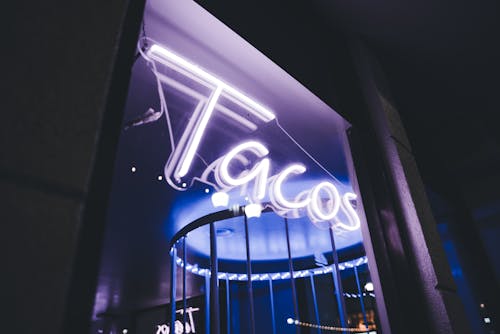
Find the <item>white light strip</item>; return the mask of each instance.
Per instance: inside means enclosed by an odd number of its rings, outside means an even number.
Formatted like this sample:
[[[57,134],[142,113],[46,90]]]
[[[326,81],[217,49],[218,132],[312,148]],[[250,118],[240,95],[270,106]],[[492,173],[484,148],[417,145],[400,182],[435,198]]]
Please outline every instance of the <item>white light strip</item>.
[[[183,67],[203,79],[219,87],[221,87],[229,94],[239,99],[257,111],[256,116],[267,122],[275,119],[275,115],[267,109],[236,89],[215,77],[194,64],[190,62],[170,51],[156,44],[155,44],[146,52],[149,57],[158,59],[155,54],[163,57],[179,66]]]
[[[198,124],[191,142],[188,146],[188,150],[184,158],[181,158],[181,166],[175,176],[182,177],[186,175],[190,167],[195,154],[197,150],[203,134],[214,109],[218,99],[222,91],[222,87],[218,86],[214,93],[212,95],[205,110],[202,114],[202,118]]]
[[[334,269],[335,263],[328,266],[306,270],[296,271],[293,272],[293,278],[299,278],[324,274],[332,272]],[[290,279],[290,271],[285,272],[265,273],[252,274],[251,280],[266,280],[268,279],[275,280]],[[338,268],[342,271],[348,268],[353,268],[368,263],[366,255],[353,260],[340,263]],[[226,278],[232,281],[236,280],[241,281],[247,280],[247,274],[226,272],[218,272],[219,279]],[[204,276],[206,274],[211,275],[210,269],[206,268],[199,268],[198,265],[192,265],[187,262],[186,270],[198,275]],[[184,264],[181,258],[176,257],[176,264],[182,268]]]

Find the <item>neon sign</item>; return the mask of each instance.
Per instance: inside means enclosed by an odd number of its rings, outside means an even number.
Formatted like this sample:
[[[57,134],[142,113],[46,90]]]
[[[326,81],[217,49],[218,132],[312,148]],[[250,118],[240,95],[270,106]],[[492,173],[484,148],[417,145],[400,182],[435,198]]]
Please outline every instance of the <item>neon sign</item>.
[[[340,193],[335,184],[329,181],[321,181],[309,189],[303,190],[293,197],[287,198],[283,190],[290,178],[306,173],[307,169],[303,164],[294,163],[284,168],[275,175],[271,175],[272,167],[269,148],[254,139],[237,145],[224,155],[207,165],[204,171],[194,179],[213,187],[216,191],[212,196],[212,202],[215,207],[227,207],[230,200],[230,190],[239,187],[250,203],[245,206],[245,214],[249,217],[258,217],[265,206],[271,207],[277,214],[288,217],[299,217],[307,215],[314,224],[321,228],[337,227],[349,231],[359,229],[360,220],[353,203],[358,196],[351,192]],[[257,125],[246,118],[219,103],[222,98],[229,100],[247,113],[252,115],[260,122],[267,123],[276,119],[274,113],[235,88],[173,52],[155,44],[144,53],[140,50],[144,58],[149,61],[158,81],[159,93],[162,89],[160,79],[164,82],[199,101],[176,146],[171,135],[172,151],[164,169],[165,179],[174,189],[185,191],[188,185],[184,178],[192,169],[193,161],[196,156],[209,124],[216,112],[237,122],[251,131],[256,131]],[[156,68],[156,62],[183,75],[209,91],[209,96],[205,97],[188,87],[158,72]],[[235,164],[245,168],[235,173]],[[168,111],[165,106],[168,121]],[[165,103],[163,99],[162,108]]]
[[[360,220],[351,202],[356,199],[357,195],[351,192],[346,192],[341,196],[337,188],[332,182],[326,181],[320,182],[312,188],[301,192],[293,198],[286,199],[282,190],[287,179],[293,174],[302,174],[306,172],[306,167],[301,164],[293,164],[287,167],[269,179],[269,174],[271,166],[271,160],[267,157],[270,151],[262,144],[255,141],[249,141],[238,145],[219,160],[214,169],[215,179],[219,187],[225,191],[216,192],[213,196],[214,206],[218,206],[219,198],[231,188],[239,186],[246,186],[254,181],[252,197],[251,216],[258,216],[260,213],[255,213],[256,207],[266,197],[266,191],[269,191],[270,205],[276,213],[285,216],[301,216],[301,210],[305,210],[311,221],[318,226],[322,222],[331,222],[328,226],[336,226],[346,230],[357,230],[360,225]],[[245,151],[250,152],[262,160],[255,163],[252,168],[244,170],[239,177],[230,176],[229,168],[232,161],[244,159],[242,155]],[[347,219],[347,222],[341,221],[338,216],[340,210]]]
[[[165,175],[166,179],[172,187],[178,190],[185,190],[185,186],[182,186],[182,179],[189,171],[198,148],[206,130],[208,124],[214,112],[218,100],[223,96],[244,109],[262,121],[269,122],[275,119],[275,115],[266,108],[233,87],[219,79],[178,55],[154,43],[147,51],[145,55],[139,47],[140,52],[148,61],[157,62],[174,68],[196,82],[212,90],[212,92],[208,100],[200,100],[181,137],[178,144],[174,149],[165,167]],[[254,130],[257,128],[255,124],[226,108],[220,108],[222,113],[249,128]],[[177,84],[177,88],[184,90],[185,93],[192,94],[187,87]],[[158,78],[155,66],[153,64],[153,69]]]

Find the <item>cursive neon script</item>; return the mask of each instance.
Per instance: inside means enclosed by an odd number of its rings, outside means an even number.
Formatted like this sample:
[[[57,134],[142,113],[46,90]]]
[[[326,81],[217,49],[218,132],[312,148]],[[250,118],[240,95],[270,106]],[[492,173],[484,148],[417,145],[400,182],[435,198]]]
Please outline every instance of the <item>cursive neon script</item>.
[[[306,212],[311,221],[319,227],[331,227],[335,226],[347,230],[357,230],[360,225],[360,219],[352,203],[358,196],[350,191],[341,195],[336,187],[332,182],[326,181],[321,182],[310,189],[304,190],[292,198],[285,198],[283,190],[287,180],[294,175],[304,174],[308,169],[303,165],[298,163],[288,166],[270,178],[271,161],[268,157],[269,151],[264,145],[256,141],[249,141],[238,145],[217,161],[214,168],[214,177],[218,186],[225,192],[232,188],[239,186],[247,186],[253,182],[253,193],[249,194],[253,203],[260,203],[268,193],[272,208],[279,214],[284,216],[295,217],[302,216],[302,212]],[[236,176],[230,174],[230,167],[233,162],[250,161],[245,157],[249,153],[256,156],[259,160]],[[346,219],[342,221],[338,218],[340,211]],[[220,192],[213,195],[220,197]],[[326,222],[328,224],[320,224]]]

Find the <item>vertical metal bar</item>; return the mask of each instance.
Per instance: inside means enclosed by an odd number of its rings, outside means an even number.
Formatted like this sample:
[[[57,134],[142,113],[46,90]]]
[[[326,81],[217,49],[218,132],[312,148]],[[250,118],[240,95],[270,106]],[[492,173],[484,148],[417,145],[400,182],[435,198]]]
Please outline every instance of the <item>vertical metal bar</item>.
[[[319,327],[320,325],[319,312],[317,302],[316,292],[315,288],[314,277],[314,276],[311,272],[310,277],[311,287],[313,299],[314,308],[315,316],[316,323],[318,326],[317,330],[318,334],[321,334],[321,328]]]
[[[230,314],[231,316],[230,307],[230,293],[229,280],[226,276],[226,311],[227,317],[226,321],[227,327],[227,334],[230,334],[231,322]]]
[[[297,296],[296,289],[295,280],[293,276],[293,264],[291,254],[290,240],[289,233],[288,221],[286,217],[284,218],[286,235],[287,246],[288,258],[288,262],[290,277],[292,288],[292,294],[294,309],[295,315],[295,319],[299,321],[299,315],[297,301]]]
[[[250,248],[249,242],[248,221],[245,213],[244,217],[245,235],[246,246],[247,276],[247,281],[249,298],[250,310],[251,332],[253,334],[255,334],[255,322],[254,307],[253,290],[251,277],[252,273],[251,269]]]
[[[337,302],[339,309],[339,316],[342,327],[347,328],[346,313],[346,309],[342,285],[339,265],[337,252],[334,238],[333,231],[330,227],[329,231],[330,233],[330,237],[332,248],[332,252],[334,265],[334,269],[332,272],[332,274]]]
[[[210,278],[208,273],[206,273],[205,276],[205,333],[210,333]]]
[[[272,323],[273,334],[276,334],[276,324],[275,317],[274,300],[274,296],[273,289],[272,278],[269,278],[269,282],[270,298],[271,309]]]
[[[175,332],[176,309],[176,262],[177,252],[176,245],[175,243],[173,247],[172,245],[171,254],[171,274],[170,297],[170,326],[171,332]]]
[[[357,285],[360,302],[360,304],[362,312],[365,325],[365,326],[368,332],[368,325],[366,313],[365,309],[364,300],[360,284],[357,266],[355,266],[354,269],[355,276]]]
[[[186,311],[187,307],[186,292],[186,257],[187,259],[186,250],[186,236],[184,236],[183,239],[183,258],[182,256],[183,264],[182,270],[183,288],[182,292],[183,306],[183,334],[186,334],[186,328],[187,316]]]
[[[210,294],[211,314],[210,312],[211,319],[210,324],[211,330],[211,334],[220,334],[219,304],[219,291],[218,268],[217,241],[217,238],[215,228],[215,223],[211,222],[210,225],[210,265],[211,269],[210,284]]]

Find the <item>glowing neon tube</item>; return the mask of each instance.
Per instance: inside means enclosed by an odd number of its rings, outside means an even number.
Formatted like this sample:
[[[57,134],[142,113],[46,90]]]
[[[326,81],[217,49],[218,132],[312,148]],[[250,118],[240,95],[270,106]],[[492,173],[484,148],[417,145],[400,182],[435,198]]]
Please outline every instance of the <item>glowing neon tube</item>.
[[[186,150],[181,158],[180,163],[180,168],[176,172],[174,176],[179,177],[179,178],[185,176],[188,172],[195,154],[197,150],[202,137],[204,133],[209,120],[215,107],[215,105],[222,92],[222,87],[219,86],[212,95],[204,111],[201,116],[201,119],[194,130],[194,135],[189,139],[191,139],[187,146],[187,150]]]
[[[163,58],[183,68],[196,75],[202,79],[218,87],[222,87],[224,91],[245,103],[250,107],[254,109],[254,115],[267,122],[275,119],[275,115],[270,111],[252,99],[233,87],[205,71],[198,66],[188,61],[182,57],[154,43],[147,52],[147,54],[150,58],[162,62],[162,57]]]

